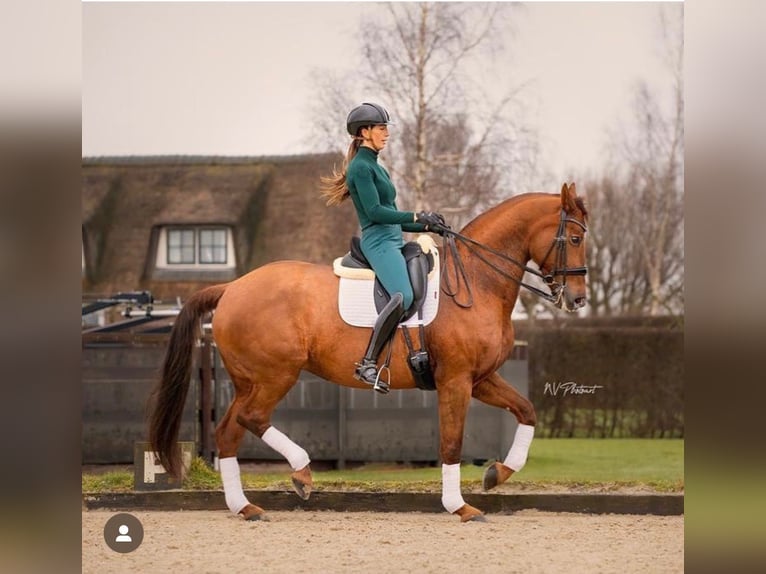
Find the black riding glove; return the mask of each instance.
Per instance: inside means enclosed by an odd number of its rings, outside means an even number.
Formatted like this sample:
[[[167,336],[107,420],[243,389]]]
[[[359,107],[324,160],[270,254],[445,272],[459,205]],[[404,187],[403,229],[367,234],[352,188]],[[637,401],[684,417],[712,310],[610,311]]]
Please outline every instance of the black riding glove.
[[[444,217],[440,214],[435,212],[428,212],[422,211],[416,214],[416,222],[426,225],[426,230],[443,236],[445,229],[450,228],[446,224]]]

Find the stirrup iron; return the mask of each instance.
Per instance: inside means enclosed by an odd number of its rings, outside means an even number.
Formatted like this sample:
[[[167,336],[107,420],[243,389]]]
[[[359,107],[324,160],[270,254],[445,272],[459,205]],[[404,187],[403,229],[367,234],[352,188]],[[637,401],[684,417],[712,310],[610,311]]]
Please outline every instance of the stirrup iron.
[[[376,382],[372,379],[373,375],[365,375],[368,371],[373,370],[376,377],[378,370],[376,362],[366,358],[365,358],[360,362],[355,363],[356,369],[355,368],[354,378],[366,384],[373,386]]]
[[[357,368],[354,375],[354,378],[373,387],[374,390],[382,394],[387,394],[390,389],[390,372],[386,364],[379,369],[378,370],[377,363],[364,358],[361,363],[356,363]],[[369,371],[374,369],[375,377],[374,381],[370,380],[370,378],[362,376]],[[387,380],[382,380],[381,378],[384,368],[387,373]]]
[[[373,390],[381,394],[385,394],[389,393],[390,389],[390,370],[387,364],[384,365],[378,370],[375,382],[373,386]],[[387,375],[386,380],[382,380],[382,375],[385,370]]]

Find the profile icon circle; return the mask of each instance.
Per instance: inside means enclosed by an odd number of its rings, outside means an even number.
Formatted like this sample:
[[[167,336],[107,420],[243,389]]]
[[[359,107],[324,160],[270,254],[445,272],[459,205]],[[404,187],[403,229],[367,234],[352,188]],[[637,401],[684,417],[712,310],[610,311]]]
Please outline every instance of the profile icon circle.
[[[134,551],[139,547],[143,540],[144,533],[142,524],[136,517],[128,513],[119,513],[109,518],[104,527],[104,539],[108,547],[118,553],[128,553]]]

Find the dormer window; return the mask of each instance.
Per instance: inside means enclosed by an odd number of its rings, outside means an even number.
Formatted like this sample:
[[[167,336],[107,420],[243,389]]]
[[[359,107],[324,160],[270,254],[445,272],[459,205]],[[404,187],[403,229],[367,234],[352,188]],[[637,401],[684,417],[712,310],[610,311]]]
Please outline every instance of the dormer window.
[[[193,229],[167,229],[167,257],[166,261],[168,265],[181,264],[196,264],[196,238],[197,232]]]
[[[232,233],[230,227],[218,226],[201,225],[197,226],[168,226],[161,229],[158,243],[157,256],[157,267],[165,269],[190,270],[214,270],[235,268],[235,260]]]
[[[230,242],[228,240],[228,229],[200,229],[198,234],[199,240],[199,251],[198,249],[199,261],[202,264],[225,264],[227,261],[227,246]]]

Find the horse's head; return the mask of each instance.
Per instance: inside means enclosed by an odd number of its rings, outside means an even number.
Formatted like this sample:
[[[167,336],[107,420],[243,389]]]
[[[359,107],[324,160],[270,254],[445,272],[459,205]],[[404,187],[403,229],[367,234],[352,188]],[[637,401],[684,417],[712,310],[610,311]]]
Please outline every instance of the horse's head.
[[[530,255],[542,272],[545,281],[554,297],[556,306],[571,312],[577,310],[585,305],[587,300],[585,275],[587,271],[585,264],[586,257],[585,236],[587,229],[587,211],[583,202],[576,194],[575,183],[564,184],[561,191],[561,208],[555,217],[551,216],[545,219],[545,224],[539,226],[530,242]]]

